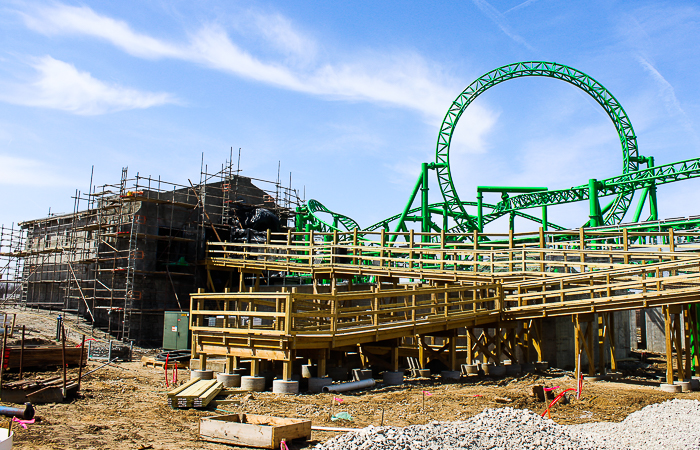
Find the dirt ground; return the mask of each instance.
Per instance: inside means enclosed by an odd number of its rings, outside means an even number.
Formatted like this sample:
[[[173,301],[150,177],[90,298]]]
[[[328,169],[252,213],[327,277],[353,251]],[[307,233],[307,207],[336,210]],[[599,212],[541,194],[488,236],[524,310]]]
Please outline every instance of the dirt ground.
[[[447,421],[465,419],[486,409],[507,406],[529,409],[541,414],[547,406],[530,396],[531,386],[536,383],[561,389],[575,387],[575,379],[562,373],[545,376],[531,374],[497,381],[485,380],[444,385],[433,381],[413,382],[401,387],[382,388],[354,393],[286,396],[269,393],[237,394],[228,398],[241,400],[241,404],[221,406],[221,410],[175,410],[166,405],[166,392],[171,389],[165,386],[163,369],[145,368],[137,361],[145,354],[155,354],[154,350],[135,349],[134,362],[109,365],[84,378],[79,396],[68,403],[36,405],[38,420],[26,430],[15,427],[15,449],[231,449],[237,447],[200,441],[198,437],[198,418],[230,412],[239,412],[311,419],[313,425],[355,428],[382,424],[401,426],[436,421]],[[596,421],[620,421],[629,414],[646,406],[673,398],[700,399],[700,392],[667,394],[654,387],[635,384],[635,378],[620,382],[585,382],[581,400],[571,397],[569,404],[557,404],[552,411],[552,418],[559,423],[566,424]],[[28,338],[50,339],[55,336],[56,316],[43,313],[7,310],[17,314],[17,325],[26,325]],[[310,448],[338,433],[313,431],[312,441],[290,445],[291,449]],[[69,326],[68,338],[73,346],[80,342],[81,335],[68,317]],[[354,420],[330,421],[330,414],[347,411]],[[49,377],[58,375],[57,371],[30,373],[26,377]],[[179,370],[180,383],[189,379],[189,370]],[[104,362],[90,361],[85,371],[90,371]],[[10,373],[5,375],[5,380],[17,379],[17,373]],[[500,404],[497,399],[505,397],[513,401]],[[342,403],[331,404],[336,396],[342,398]],[[77,374],[77,369],[71,368],[68,375]],[[653,365],[644,370],[663,369]],[[424,397],[423,390],[432,394]]]

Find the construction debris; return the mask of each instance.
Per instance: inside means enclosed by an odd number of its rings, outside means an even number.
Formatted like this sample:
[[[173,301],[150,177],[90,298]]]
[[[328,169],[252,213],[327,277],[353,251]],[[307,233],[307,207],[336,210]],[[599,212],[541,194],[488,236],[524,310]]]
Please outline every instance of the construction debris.
[[[289,443],[295,439],[309,440],[311,436],[311,420],[283,418],[270,416],[246,414],[235,414],[209,417],[200,419],[200,436],[202,440],[251,447],[256,447],[272,449],[279,449],[282,442]]]

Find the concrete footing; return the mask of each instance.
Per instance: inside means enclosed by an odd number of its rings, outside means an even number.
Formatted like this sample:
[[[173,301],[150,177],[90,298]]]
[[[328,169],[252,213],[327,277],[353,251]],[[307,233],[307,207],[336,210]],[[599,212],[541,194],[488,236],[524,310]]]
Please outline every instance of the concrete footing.
[[[665,383],[663,383],[659,386],[662,391],[670,393],[678,393],[682,392],[682,387],[679,385],[673,384],[673,385]]]
[[[506,375],[506,366],[497,366],[495,365],[490,368],[489,372],[489,376],[494,377],[502,377]]]
[[[544,371],[548,369],[549,367],[549,363],[546,361],[538,361],[533,363],[536,371]]]
[[[241,376],[237,374],[218,373],[216,378],[218,382],[221,382],[225,388],[234,387],[240,387],[241,383]]]
[[[214,371],[212,370],[192,370],[191,373],[191,378],[195,378],[196,377],[200,378],[200,380],[212,380],[214,377]]]
[[[309,364],[305,365],[301,365],[301,374],[302,378],[309,378],[316,377],[317,375],[317,366],[313,365],[307,365]]]
[[[688,392],[692,390],[691,387],[691,383],[688,381],[676,381],[675,380],[674,385],[679,385],[681,388],[681,392]]]
[[[257,392],[261,392],[265,390],[265,384],[266,382],[265,377],[259,376],[242,376],[241,379],[241,389],[245,391]]]
[[[404,377],[403,372],[399,371],[395,372],[387,371],[383,373],[383,384],[388,386],[389,385],[400,385],[404,383]]]
[[[691,389],[695,391],[700,390],[700,379],[696,377],[694,377],[689,380],[689,381],[691,385]]]
[[[308,391],[311,393],[321,393],[323,386],[328,386],[332,384],[332,379],[329,377],[312,377],[308,379]]]
[[[479,370],[479,368],[477,364],[464,364],[460,367],[462,367],[462,371],[467,375],[477,375]]]
[[[516,363],[517,364],[513,364],[505,365],[506,373],[507,375],[511,376],[520,374],[522,370],[521,365]]]
[[[442,371],[441,374],[441,381],[444,383],[451,383],[458,382],[460,379],[461,374],[460,371]]]
[[[272,392],[280,394],[299,394],[299,381],[273,380],[272,387]]]

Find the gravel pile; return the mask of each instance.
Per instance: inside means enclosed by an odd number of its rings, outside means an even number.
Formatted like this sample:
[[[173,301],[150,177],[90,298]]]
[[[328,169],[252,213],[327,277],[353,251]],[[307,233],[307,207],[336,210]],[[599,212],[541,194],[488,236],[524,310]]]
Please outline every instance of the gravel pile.
[[[595,423],[567,426],[542,417],[528,410],[520,410],[511,408],[489,409],[465,421],[449,422],[434,422],[429,424],[404,427],[369,427],[339,436],[316,446],[317,450],[429,450],[488,449],[598,449],[607,450],[630,449],[700,449],[700,403],[696,400],[672,400],[662,404],[652,405],[632,414],[621,423]]]
[[[589,437],[599,444],[600,448],[611,449],[700,449],[700,400],[683,400],[675,399],[659,404],[650,405],[630,415],[620,423],[603,422],[569,426],[568,428],[577,435]]]

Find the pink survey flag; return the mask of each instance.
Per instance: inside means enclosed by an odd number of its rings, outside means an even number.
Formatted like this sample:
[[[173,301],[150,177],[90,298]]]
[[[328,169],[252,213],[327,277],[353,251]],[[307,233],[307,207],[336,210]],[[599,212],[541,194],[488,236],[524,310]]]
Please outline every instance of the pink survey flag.
[[[343,399],[338,397],[334,397],[334,400],[338,402],[343,402]]]
[[[426,396],[432,396],[432,394],[428,391],[423,390],[422,393]]]

